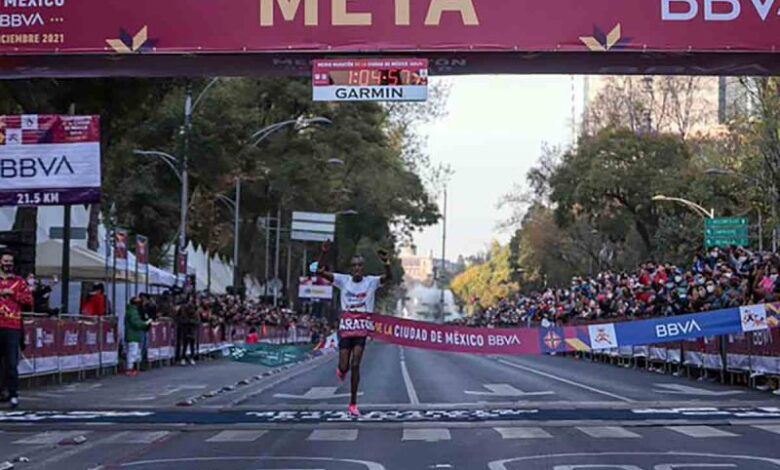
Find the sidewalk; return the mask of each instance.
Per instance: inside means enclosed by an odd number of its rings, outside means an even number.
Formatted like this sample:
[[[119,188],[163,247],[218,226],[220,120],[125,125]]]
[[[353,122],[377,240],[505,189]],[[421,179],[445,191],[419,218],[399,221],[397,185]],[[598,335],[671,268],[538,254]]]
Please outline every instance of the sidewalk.
[[[203,361],[194,366],[178,366],[159,368],[144,372],[135,377],[119,375],[87,380],[75,383],[26,389],[20,391],[20,410],[117,409],[145,409],[174,407],[178,403],[191,397],[224,387],[265,372],[269,369],[260,365],[241,363],[225,359]]]

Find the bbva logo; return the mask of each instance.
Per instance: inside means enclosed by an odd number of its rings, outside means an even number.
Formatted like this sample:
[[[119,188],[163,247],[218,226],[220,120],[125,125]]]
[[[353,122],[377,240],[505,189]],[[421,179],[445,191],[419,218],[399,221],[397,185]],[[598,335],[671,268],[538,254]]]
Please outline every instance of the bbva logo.
[[[659,338],[679,336],[679,335],[691,333],[695,331],[703,331],[696,321],[692,319],[684,322],[676,322],[656,325],[656,336]]]

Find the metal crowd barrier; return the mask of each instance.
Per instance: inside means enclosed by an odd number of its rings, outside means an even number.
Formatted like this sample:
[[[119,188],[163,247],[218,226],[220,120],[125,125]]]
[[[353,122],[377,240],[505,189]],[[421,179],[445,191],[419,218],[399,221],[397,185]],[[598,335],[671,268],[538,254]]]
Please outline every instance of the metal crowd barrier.
[[[722,381],[730,380],[733,384],[738,375],[746,377],[749,384],[753,386],[757,377],[780,377],[780,327],[764,331],[716,337],[708,337],[678,342],[643,346],[623,347],[591,353],[592,358],[628,367],[641,367],[691,376],[697,374],[701,376],[714,372],[720,374]]]
[[[19,366],[20,377],[24,379],[47,376],[57,376],[61,382],[63,374],[76,374],[80,380],[91,372],[101,375],[109,371],[116,373],[120,365],[120,355],[122,340],[118,336],[117,318],[112,316],[99,316],[63,315],[57,318],[39,314],[24,314],[24,330],[26,347],[22,354]],[[171,363],[176,353],[176,325],[172,319],[163,318],[152,324],[147,336],[146,358],[149,364],[160,366]],[[206,324],[200,326],[198,337],[198,353],[203,356],[226,350],[231,345],[244,342],[250,330],[248,325],[232,325],[212,327]],[[259,341],[277,344],[291,344],[311,341],[311,332],[305,328],[258,327]]]
[[[119,363],[119,347],[117,322],[115,317],[88,317],[73,315],[58,317],[51,317],[33,314],[25,314],[23,320],[26,347],[22,354],[19,366],[20,376],[24,378],[48,375],[60,375],[75,372],[81,376],[85,371],[95,370],[101,373],[106,369],[115,369]]]

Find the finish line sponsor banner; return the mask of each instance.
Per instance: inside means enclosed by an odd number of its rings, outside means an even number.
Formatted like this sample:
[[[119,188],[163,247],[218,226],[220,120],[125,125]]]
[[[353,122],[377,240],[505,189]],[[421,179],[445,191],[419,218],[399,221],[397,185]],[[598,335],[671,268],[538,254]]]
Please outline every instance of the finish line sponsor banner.
[[[404,346],[443,351],[478,354],[534,355],[558,352],[587,351],[672,342],[684,340],[766,330],[771,327],[780,327],[780,304],[741,307],[701,313],[644,320],[576,326],[541,328],[477,328],[434,324],[375,314],[367,321],[373,323],[372,337],[383,342]]]
[[[0,189],[0,206],[39,206],[90,203],[99,202],[101,183],[100,148],[100,133],[99,116],[27,115],[17,116],[0,116]]]
[[[369,0],[333,0],[329,3],[316,0],[165,0],[4,0],[0,18],[0,52],[4,55],[42,54],[59,55],[86,55],[240,54],[281,51],[289,52],[366,53],[381,51],[483,51],[540,52],[565,51],[588,52],[626,51],[713,52],[774,52],[780,41],[778,0],[645,0],[639,1],[583,0],[414,0],[375,1]]]
[[[403,319],[381,315],[372,315],[374,330],[371,336],[376,339],[385,342],[405,346],[444,351],[483,354],[533,355],[542,353],[539,343],[540,328],[495,329],[449,326]]]

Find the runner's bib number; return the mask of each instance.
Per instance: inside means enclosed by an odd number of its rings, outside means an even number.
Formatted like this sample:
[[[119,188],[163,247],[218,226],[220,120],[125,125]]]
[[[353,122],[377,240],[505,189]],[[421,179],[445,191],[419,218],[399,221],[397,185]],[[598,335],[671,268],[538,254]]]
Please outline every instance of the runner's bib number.
[[[366,337],[374,330],[374,323],[371,318],[371,314],[364,313],[343,312],[339,321],[339,336],[343,338]]]

